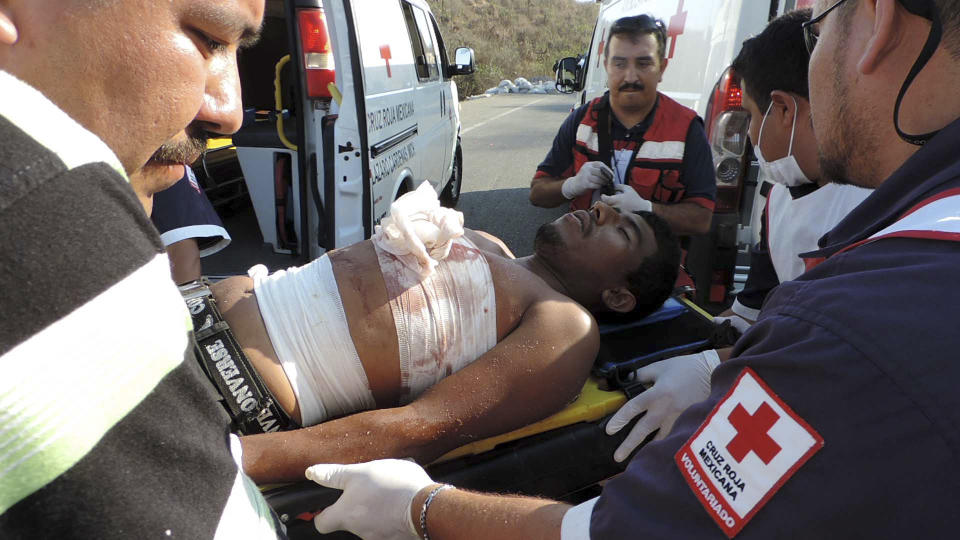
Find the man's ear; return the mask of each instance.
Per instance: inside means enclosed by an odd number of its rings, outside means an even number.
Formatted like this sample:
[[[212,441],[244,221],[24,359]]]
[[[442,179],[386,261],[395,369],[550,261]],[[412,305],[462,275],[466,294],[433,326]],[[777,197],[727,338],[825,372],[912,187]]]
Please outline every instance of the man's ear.
[[[662,81],[663,76],[668,64],[669,59],[665,58],[661,60],[659,82],[663,82]]]
[[[636,298],[629,290],[623,287],[602,290],[601,299],[605,307],[612,311],[620,313],[626,313],[632,311],[636,305]]]
[[[876,0],[872,2],[868,2],[864,8],[857,5],[857,9],[873,9],[874,23],[870,37],[857,64],[858,71],[866,75],[873,73],[888,56],[893,51],[902,43],[903,32],[907,31],[904,18],[904,13],[898,12],[897,0]]]
[[[18,32],[13,20],[11,11],[7,5],[0,5],[0,44],[5,45],[13,45],[18,40]]]
[[[793,120],[796,108],[795,96],[785,91],[779,90],[773,90],[770,95],[773,105],[768,116],[767,122],[775,121],[783,125],[785,130],[789,130]]]

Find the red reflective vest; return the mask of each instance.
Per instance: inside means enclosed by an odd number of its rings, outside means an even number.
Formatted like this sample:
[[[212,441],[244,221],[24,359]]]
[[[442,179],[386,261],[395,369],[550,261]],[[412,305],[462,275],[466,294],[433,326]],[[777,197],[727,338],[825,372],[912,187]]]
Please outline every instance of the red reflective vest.
[[[683,199],[686,189],[681,172],[686,137],[691,123],[697,116],[696,112],[682,105],[663,94],[658,92],[658,103],[652,123],[644,134],[640,146],[627,173],[629,183],[641,197],[654,202],[665,203],[675,203]],[[602,96],[591,101],[577,130],[574,148],[574,175],[586,162],[600,160],[598,127],[599,121],[599,109],[610,104]],[[590,208],[593,191],[591,190],[571,200],[571,210],[586,209]]]

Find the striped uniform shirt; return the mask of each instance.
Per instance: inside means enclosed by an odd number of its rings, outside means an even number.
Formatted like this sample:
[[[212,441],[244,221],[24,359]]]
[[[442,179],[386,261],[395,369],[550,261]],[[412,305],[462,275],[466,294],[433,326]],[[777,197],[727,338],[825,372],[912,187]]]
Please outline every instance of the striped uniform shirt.
[[[188,347],[192,323],[169,273],[169,264],[158,236],[131,189],[115,155],[102,142],[29,86],[0,70],[0,202],[0,538],[277,538],[279,527],[258,489],[239,469],[239,441],[228,432],[229,421]]]

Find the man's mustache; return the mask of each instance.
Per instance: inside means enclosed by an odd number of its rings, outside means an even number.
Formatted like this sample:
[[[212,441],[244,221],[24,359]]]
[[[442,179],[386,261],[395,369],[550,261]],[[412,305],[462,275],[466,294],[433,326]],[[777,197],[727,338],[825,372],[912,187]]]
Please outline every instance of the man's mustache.
[[[618,90],[621,91],[633,89],[633,90],[642,91],[644,90],[644,86],[639,84],[629,83],[625,83],[619,87]]]
[[[207,145],[208,135],[204,130],[188,130],[186,139],[181,141],[164,143],[150,158],[150,162],[175,163],[190,164],[202,155],[206,149]]]

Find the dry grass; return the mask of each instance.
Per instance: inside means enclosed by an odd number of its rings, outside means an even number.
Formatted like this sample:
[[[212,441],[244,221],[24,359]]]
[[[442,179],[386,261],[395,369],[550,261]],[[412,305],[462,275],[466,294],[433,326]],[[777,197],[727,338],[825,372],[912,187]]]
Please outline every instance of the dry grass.
[[[598,4],[577,2],[568,0],[428,0],[440,26],[449,55],[459,46],[473,47],[476,57],[476,70],[474,74],[456,78],[461,98],[480,93],[505,79],[511,80],[521,76],[532,80],[538,77],[553,78],[552,65],[560,58],[584,53],[588,47],[598,12]]]

